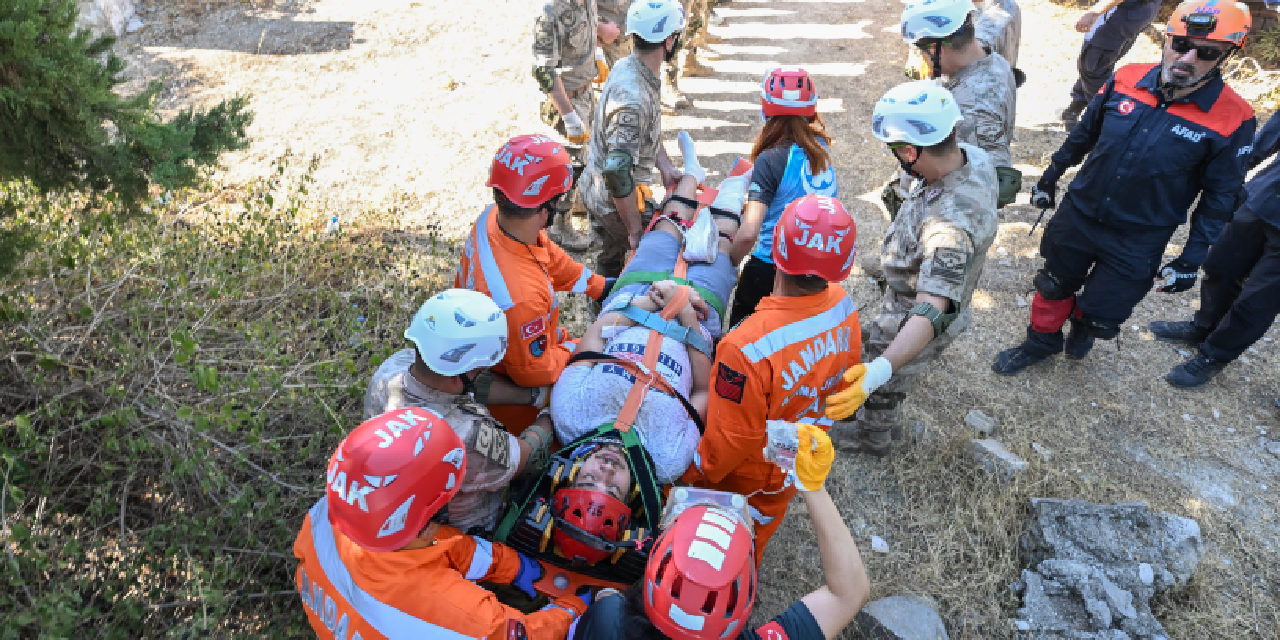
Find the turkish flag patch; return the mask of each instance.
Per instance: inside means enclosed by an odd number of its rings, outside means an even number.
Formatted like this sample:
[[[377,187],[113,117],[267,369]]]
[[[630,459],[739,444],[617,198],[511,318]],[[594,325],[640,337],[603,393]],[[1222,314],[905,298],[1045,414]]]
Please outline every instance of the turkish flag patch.
[[[1126,99],[1117,105],[1117,111],[1122,115],[1128,115],[1134,110],[1135,104],[1133,100],[1129,99]]]
[[[526,323],[521,326],[521,340],[528,341],[541,334],[546,330],[546,321],[544,317],[540,316],[539,317]]]
[[[743,398],[746,379],[746,375],[731,368],[722,362],[719,364],[715,384],[716,393],[723,398],[740,404]]]
[[[772,621],[756,630],[757,635],[763,640],[789,640],[789,636],[779,623],[775,621]]]

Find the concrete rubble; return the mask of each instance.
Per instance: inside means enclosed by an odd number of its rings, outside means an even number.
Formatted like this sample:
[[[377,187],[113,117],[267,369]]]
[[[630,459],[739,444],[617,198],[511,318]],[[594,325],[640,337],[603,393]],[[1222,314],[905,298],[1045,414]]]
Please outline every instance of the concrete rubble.
[[[1154,594],[1176,585],[1184,585],[1190,579],[1205,551],[1198,524],[1193,520],[1163,512],[1152,513],[1145,501],[1100,505],[1083,501],[1032,498],[1032,520],[1020,543],[1028,566],[1011,588],[1024,599],[1013,623],[1020,638],[1053,637],[1084,640],[1147,640],[1168,639],[1164,629],[1152,614],[1148,603]]]
[[[1011,451],[1002,443],[993,439],[983,439],[979,440],[970,440],[968,444],[968,450],[971,456],[985,467],[987,471],[996,475],[1005,480],[1010,480],[1028,468],[1028,463],[1016,454]]]

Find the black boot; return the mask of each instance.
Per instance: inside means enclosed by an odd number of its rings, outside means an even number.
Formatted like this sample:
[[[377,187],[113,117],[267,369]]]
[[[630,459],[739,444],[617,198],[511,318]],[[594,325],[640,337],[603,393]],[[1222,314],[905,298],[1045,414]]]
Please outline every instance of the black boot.
[[[1148,328],[1158,340],[1176,344],[1199,345],[1207,336],[1209,331],[1198,327],[1191,321],[1170,322],[1166,321],[1156,321],[1149,324]]]
[[[1230,362],[1210,358],[1201,351],[1187,361],[1171,370],[1165,378],[1170,385],[1180,388],[1189,389],[1201,387],[1222,371]]]
[[[1061,331],[1053,333],[1043,333],[1027,327],[1027,339],[1019,346],[999,352],[991,368],[995,373],[1005,376],[1013,376],[1030,366],[1043,361],[1053,355],[1063,351],[1063,336]]]
[[[1093,347],[1095,339],[1089,332],[1085,323],[1072,317],[1069,322],[1071,328],[1065,344],[1065,354],[1068,359],[1080,360],[1086,357]]]

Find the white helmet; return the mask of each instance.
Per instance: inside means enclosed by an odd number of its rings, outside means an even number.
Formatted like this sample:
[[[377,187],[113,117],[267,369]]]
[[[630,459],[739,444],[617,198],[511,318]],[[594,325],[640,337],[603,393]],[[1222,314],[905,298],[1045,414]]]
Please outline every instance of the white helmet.
[[[914,44],[923,38],[944,38],[958,31],[965,23],[966,18],[971,14],[976,14],[977,9],[971,0],[928,0],[907,5],[903,11],[901,19],[901,31],[904,41],[908,44]]]
[[[876,103],[873,114],[872,129],[876,138],[885,143],[903,142],[922,147],[938,144],[952,134],[955,125],[962,120],[961,112],[951,93],[933,80],[920,80],[902,84],[890,90]]]
[[[452,376],[478,368],[496,364],[502,360],[508,345],[508,329],[505,314],[486,294],[463,289],[449,289],[434,296],[421,306],[403,336],[415,344],[422,359],[431,370],[441,375]]]
[[[626,35],[637,35],[648,42],[655,43],[662,42],[673,33],[683,30],[685,15],[681,4],[676,0],[635,0],[628,10],[626,22]]]

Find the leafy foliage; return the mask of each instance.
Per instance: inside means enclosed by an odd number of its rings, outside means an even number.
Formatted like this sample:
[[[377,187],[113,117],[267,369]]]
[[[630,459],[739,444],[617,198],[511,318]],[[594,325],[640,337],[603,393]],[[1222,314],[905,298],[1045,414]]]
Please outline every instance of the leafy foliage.
[[[245,96],[225,101],[203,112],[186,109],[170,122],[161,122],[153,108],[162,83],[152,82],[144,92],[126,99],[114,92],[123,81],[124,62],[110,51],[115,38],[92,36],[89,31],[74,29],[79,10],[75,0],[8,0],[0,5],[0,184],[18,182],[38,196],[76,192],[88,196],[87,207],[98,207],[101,199],[114,204],[113,210],[127,216],[141,213],[153,184],[168,191],[197,185],[202,169],[214,165],[221,153],[247,146],[246,129],[252,119]],[[31,192],[16,200],[11,190],[0,194],[0,275],[4,274],[31,241],[31,230],[14,223],[19,203],[31,204]]]
[[[254,185],[241,203],[226,203],[227,193],[181,192],[154,223],[104,215],[68,216],[65,201],[27,200],[30,190],[9,193],[23,204],[17,222],[39,231],[36,244],[7,283],[0,281],[0,499],[6,588],[0,590],[0,637],[70,636],[155,637],[168,634],[294,636],[310,633],[293,587],[292,544],[306,511],[320,495],[325,462],[342,435],[359,422],[366,379],[383,358],[405,345],[400,333],[422,299],[447,285],[455,261],[450,248],[392,232],[362,231],[324,235],[324,215],[304,206],[311,170],[290,179],[283,164],[273,179]]]

